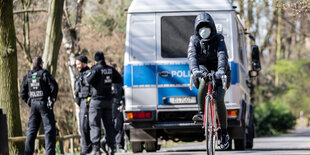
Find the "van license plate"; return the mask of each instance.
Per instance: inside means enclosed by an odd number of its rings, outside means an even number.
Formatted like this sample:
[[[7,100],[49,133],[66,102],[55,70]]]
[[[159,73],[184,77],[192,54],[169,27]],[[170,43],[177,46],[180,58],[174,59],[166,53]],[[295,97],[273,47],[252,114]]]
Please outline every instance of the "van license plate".
[[[190,96],[186,97],[169,97],[169,103],[174,104],[190,103],[196,103],[196,97],[194,96]]]

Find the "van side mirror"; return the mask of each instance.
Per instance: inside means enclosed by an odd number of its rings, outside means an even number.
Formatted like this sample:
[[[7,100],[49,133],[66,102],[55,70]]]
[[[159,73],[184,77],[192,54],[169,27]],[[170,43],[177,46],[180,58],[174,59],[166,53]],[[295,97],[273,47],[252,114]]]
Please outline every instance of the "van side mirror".
[[[252,70],[257,71],[255,72],[259,72],[261,69],[260,58],[259,51],[259,47],[256,45],[252,45],[252,49],[251,47],[252,51],[251,50],[252,54],[251,52],[252,62]]]

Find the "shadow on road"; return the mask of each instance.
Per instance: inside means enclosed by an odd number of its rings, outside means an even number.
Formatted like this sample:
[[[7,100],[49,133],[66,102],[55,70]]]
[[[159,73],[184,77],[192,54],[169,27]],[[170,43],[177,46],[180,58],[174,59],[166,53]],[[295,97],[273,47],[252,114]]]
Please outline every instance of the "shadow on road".
[[[256,152],[254,151],[260,152],[265,151],[269,152],[270,151],[310,151],[310,148],[263,148],[261,149],[252,149],[251,152]]]

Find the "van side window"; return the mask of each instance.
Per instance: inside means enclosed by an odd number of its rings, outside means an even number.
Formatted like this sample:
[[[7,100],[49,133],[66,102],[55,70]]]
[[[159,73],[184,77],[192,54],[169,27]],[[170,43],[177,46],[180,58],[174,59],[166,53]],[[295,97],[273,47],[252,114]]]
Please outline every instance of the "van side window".
[[[194,34],[194,25],[195,17],[197,16],[165,16],[161,17],[161,56],[164,58],[186,58],[187,56],[187,50],[190,36]]]
[[[244,56],[245,52],[243,48],[244,48],[244,44],[245,44],[243,28],[241,27],[239,23],[237,23],[238,35],[238,49],[239,49],[238,53],[240,61],[244,66]]]

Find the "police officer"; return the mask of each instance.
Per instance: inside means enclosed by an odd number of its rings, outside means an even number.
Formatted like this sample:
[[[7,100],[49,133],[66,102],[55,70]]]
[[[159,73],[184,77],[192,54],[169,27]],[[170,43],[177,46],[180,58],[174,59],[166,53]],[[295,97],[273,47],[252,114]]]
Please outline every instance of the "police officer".
[[[117,152],[121,153],[125,152],[124,149],[124,134],[123,125],[124,121],[123,114],[124,100],[123,98],[124,92],[122,88],[122,84],[116,83],[112,83],[112,88],[113,102],[112,111],[112,115],[114,126],[116,130],[116,135],[115,139],[116,147]],[[117,66],[115,63],[111,65],[115,68],[117,68]]]
[[[92,67],[91,72],[87,74],[87,81],[93,88],[90,105],[89,109],[90,133],[91,140],[92,144],[92,150],[91,154],[100,154],[100,142],[101,130],[100,132],[101,127],[100,120],[102,119],[105,128],[107,139],[108,144],[110,148],[110,153],[114,155],[115,130],[112,121],[112,100],[111,87],[112,83],[122,83],[122,78],[120,74],[112,67],[106,65],[103,52],[96,52],[94,57],[95,61],[95,65]]]
[[[24,77],[21,86],[20,93],[20,97],[28,104],[31,109],[30,115],[28,123],[27,136],[26,140],[25,153],[27,155],[32,155],[34,151],[34,145],[38,130],[40,126],[41,120],[42,119],[44,127],[45,133],[45,147],[47,155],[55,155],[56,134],[55,119],[53,111],[53,105],[56,100],[58,91],[58,85],[54,78],[50,74],[46,69],[42,69],[43,62],[41,57],[35,57],[32,62],[33,69],[28,72]]]
[[[90,71],[89,67],[87,66],[88,58],[83,55],[78,56],[76,62],[76,67],[80,73],[75,83],[75,100],[76,104],[80,107],[79,119],[80,121],[79,126],[80,124],[81,144],[82,148],[80,154],[83,155],[91,152],[90,130],[89,123],[88,119],[89,113],[88,114],[91,93],[91,89],[90,85],[86,82],[86,76]]]

